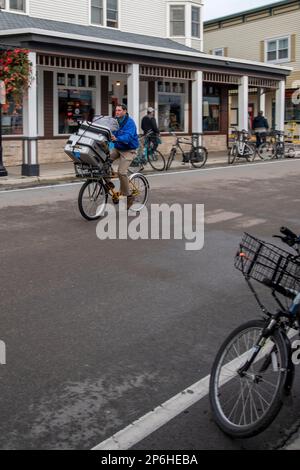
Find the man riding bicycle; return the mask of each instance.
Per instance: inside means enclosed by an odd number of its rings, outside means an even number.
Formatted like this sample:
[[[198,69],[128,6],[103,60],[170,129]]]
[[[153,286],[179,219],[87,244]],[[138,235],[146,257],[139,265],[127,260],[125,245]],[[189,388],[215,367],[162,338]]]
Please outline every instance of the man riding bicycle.
[[[130,208],[134,201],[134,197],[129,188],[129,182],[127,174],[128,169],[131,163],[136,156],[136,151],[139,146],[139,143],[136,125],[133,119],[128,114],[127,106],[123,104],[116,106],[115,112],[119,125],[119,129],[113,133],[112,142],[113,140],[114,148],[111,153],[111,160],[114,161],[119,159],[118,174],[120,182],[120,191],[121,195],[127,197],[127,208]],[[109,182],[111,186],[114,183]]]

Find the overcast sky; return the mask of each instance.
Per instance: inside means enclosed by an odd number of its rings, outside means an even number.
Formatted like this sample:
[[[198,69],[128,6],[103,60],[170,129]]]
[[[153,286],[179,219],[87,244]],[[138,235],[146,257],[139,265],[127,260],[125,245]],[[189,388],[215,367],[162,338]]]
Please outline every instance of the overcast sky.
[[[270,4],[276,2],[276,0],[270,0],[272,1],[264,0],[226,0],[228,1],[220,0],[204,0],[204,20],[208,20],[228,15],[242,11]],[[278,1],[282,0],[277,0]]]

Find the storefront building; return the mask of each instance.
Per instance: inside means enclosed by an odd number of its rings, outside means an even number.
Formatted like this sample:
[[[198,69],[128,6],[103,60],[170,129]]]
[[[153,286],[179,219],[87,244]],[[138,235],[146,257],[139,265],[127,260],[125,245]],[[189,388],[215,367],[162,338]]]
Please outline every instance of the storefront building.
[[[284,125],[284,94],[286,77],[292,72],[289,68],[209,55],[168,39],[123,32],[118,30],[99,28],[56,21],[45,21],[38,18],[2,12],[0,16],[0,44],[4,47],[24,47],[29,49],[32,64],[33,80],[22,106],[16,106],[11,101],[5,106],[2,123],[4,135],[4,165],[22,165],[23,174],[30,175],[38,174],[40,164],[68,161],[62,149],[69,134],[76,130],[79,121],[87,117],[90,108],[94,108],[96,114],[111,115],[117,103],[126,103],[132,116],[138,125],[145,114],[148,106],[154,107],[163,139],[162,151],[167,152],[174,138],[169,133],[173,131],[188,135],[194,132],[204,132],[204,144],[211,150],[225,150],[227,146],[229,123],[229,101],[235,99],[237,103],[236,110],[239,128],[248,128],[249,89],[262,90],[257,99],[263,101],[266,90],[273,90],[275,98],[275,117],[277,129],[282,129]]]

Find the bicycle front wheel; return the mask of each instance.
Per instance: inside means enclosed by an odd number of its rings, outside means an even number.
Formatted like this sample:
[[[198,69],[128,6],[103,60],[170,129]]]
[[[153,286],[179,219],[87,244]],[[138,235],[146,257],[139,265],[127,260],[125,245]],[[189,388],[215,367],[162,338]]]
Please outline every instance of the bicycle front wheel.
[[[149,152],[148,157],[148,159],[149,163],[154,170],[159,171],[164,171],[165,169],[166,164],[164,156],[162,155],[160,151],[156,150]]]
[[[203,146],[199,146],[192,149],[190,159],[191,163],[194,168],[203,168],[206,163],[208,155],[207,149]]]
[[[266,325],[265,320],[253,320],[242,325],[232,332],[222,345],[217,355],[212,368],[209,393],[211,406],[214,419],[223,432],[235,438],[248,438],[261,432],[271,424],[281,409],[285,383],[287,378],[288,360],[288,350],[281,333],[277,330],[271,335],[246,373],[241,375],[237,372],[245,363],[256,346],[258,339]]]
[[[108,198],[107,192],[102,182],[95,180],[87,180],[83,185],[79,193],[78,200],[78,204],[79,210],[82,216],[86,219],[90,221],[99,219],[104,213]]]
[[[238,150],[236,145],[234,143],[233,145],[229,151],[228,154],[228,164],[232,164],[234,163],[236,159],[238,154]]]
[[[149,183],[145,176],[137,173],[130,176],[129,180],[132,193],[134,197],[134,202],[132,206],[131,206],[129,210],[135,212],[140,212],[145,206],[148,200],[149,194]]]

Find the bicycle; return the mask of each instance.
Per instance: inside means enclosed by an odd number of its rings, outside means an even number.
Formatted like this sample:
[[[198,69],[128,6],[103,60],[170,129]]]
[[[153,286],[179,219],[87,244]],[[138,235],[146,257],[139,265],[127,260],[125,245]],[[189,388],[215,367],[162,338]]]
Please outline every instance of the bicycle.
[[[176,156],[178,148],[182,155],[182,163],[189,163],[195,168],[199,169],[205,166],[208,157],[208,153],[207,149],[203,146],[195,144],[196,138],[198,144],[198,137],[204,135],[200,133],[194,134],[193,133],[192,138],[178,137],[177,138],[176,133],[172,132],[171,135],[175,136],[176,140],[172,146],[167,162],[166,171],[169,170]],[[181,146],[182,145],[187,145],[191,146],[191,150],[189,152],[185,152]]]
[[[251,320],[235,329],[224,342],[218,352],[212,367],[210,380],[209,397],[214,420],[221,430],[229,436],[237,438],[247,438],[259,434],[271,424],[279,412],[286,396],[290,395],[294,374],[294,365],[292,360],[291,329],[300,331],[300,238],[287,228],[281,227],[281,235],[277,237],[294,250],[295,254],[263,241],[245,233],[235,260],[235,267],[241,271],[263,314],[262,319]],[[271,289],[272,295],[280,308],[272,313],[264,306],[250,279],[255,280]],[[283,306],[284,298],[287,306]]]
[[[290,158],[294,158],[296,154],[294,146],[286,145],[285,140],[285,135],[283,131],[278,131],[274,130],[270,132],[270,140],[264,143],[259,146],[258,151],[259,156],[265,160],[268,160],[276,158],[277,159],[286,157]]]
[[[121,194],[115,190],[115,186],[108,180],[113,176],[112,169],[112,160],[107,160],[104,165],[102,171],[98,168],[78,163],[75,163],[75,171],[77,177],[87,179],[80,190],[78,197],[78,205],[81,215],[86,219],[90,221],[99,219],[105,214],[105,210],[109,196],[115,205],[119,204]],[[148,200],[150,187],[148,181],[145,176],[139,173],[130,174],[129,180],[129,184],[134,200],[134,204],[128,210],[138,213],[144,208]]]
[[[144,135],[140,136],[139,140],[140,144],[137,155],[133,161],[130,166],[130,171],[143,171],[145,166],[148,162],[152,168],[157,171],[164,171],[166,163],[164,157],[160,151],[155,148],[154,136],[156,137],[152,131],[151,131]]]
[[[242,158],[249,162],[254,160],[256,155],[256,149],[254,143],[249,142],[249,132],[245,129],[241,131],[237,130],[234,131],[235,139],[232,146],[228,152],[228,164],[234,164],[238,160]]]

